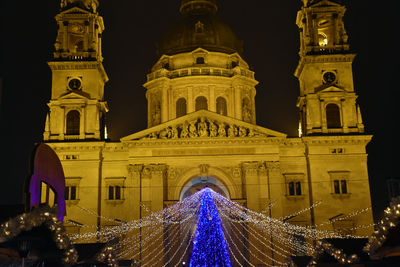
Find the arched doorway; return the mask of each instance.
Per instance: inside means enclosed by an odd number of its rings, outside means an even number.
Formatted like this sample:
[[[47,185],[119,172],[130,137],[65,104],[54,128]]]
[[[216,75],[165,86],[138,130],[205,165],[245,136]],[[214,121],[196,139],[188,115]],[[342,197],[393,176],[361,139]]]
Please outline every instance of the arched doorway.
[[[182,266],[181,263],[186,261],[186,263],[190,262],[190,257],[192,253],[193,245],[193,240],[191,240],[195,233],[197,228],[197,218],[194,216],[192,220],[188,220],[180,224],[170,225],[168,229],[166,229],[164,242],[170,244],[169,247],[173,247],[172,251],[177,250],[181,253],[186,255],[178,262],[173,262],[174,265],[178,266]],[[221,195],[227,198],[230,198],[231,194],[230,194],[226,185],[220,180],[214,177],[210,176],[206,177],[196,176],[191,176],[192,178],[184,184],[180,191],[179,200],[181,201],[200,191],[206,187],[211,189]],[[182,249],[179,244],[189,244],[187,250]],[[167,252],[166,258],[170,258],[173,257],[173,253]],[[175,232],[179,233],[175,236],[175,240],[169,233]],[[231,229],[225,227],[224,231],[231,231]],[[224,218],[220,218],[223,224],[224,222]]]
[[[180,196],[180,200],[182,200],[196,193],[206,187],[210,188],[221,195],[227,198],[231,198],[228,190],[224,184],[220,181],[217,179],[213,177],[196,177],[187,182],[182,189]]]

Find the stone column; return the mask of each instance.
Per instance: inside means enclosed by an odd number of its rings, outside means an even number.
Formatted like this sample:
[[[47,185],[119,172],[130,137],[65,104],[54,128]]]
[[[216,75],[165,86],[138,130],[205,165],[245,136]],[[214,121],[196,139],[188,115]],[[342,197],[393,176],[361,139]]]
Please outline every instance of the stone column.
[[[153,164],[149,165],[151,169],[151,179],[150,186],[151,190],[150,194],[152,209],[151,207],[152,212],[156,212],[162,210],[164,207],[164,201],[166,198],[165,194],[166,192],[166,183],[167,165],[161,164]]]
[[[164,200],[166,200],[166,191],[167,193],[166,187],[167,165],[163,164],[153,164],[145,166],[150,169],[150,190],[149,194],[151,206],[151,210],[153,213],[162,210],[164,207]],[[159,246],[160,242],[164,242],[164,232],[162,231],[158,234],[156,241],[151,241],[148,247],[148,251],[152,251],[157,250],[157,254],[161,249],[162,251],[159,257],[163,259],[157,259],[161,266],[164,262],[164,246]],[[144,263],[148,262],[152,262],[154,259],[149,258],[148,260],[143,262]]]
[[[233,103],[234,107],[234,112],[235,110],[234,117],[237,119],[242,120],[242,105],[241,94],[240,87],[238,86],[234,86],[234,100],[235,102]]]
[[[133,165],[128,165],[128,178],[126,182],[125,195],[130,197],[126,197],[126,201],[130,202],[126,204],[132,209],[128,211],[130,212],[132,220],[138,220],[142,217],[145,217],[145,211],[142,207],[143,201],[142,191],[143,177],[145,172],[143,164],[137,164]],[[140,236],[138,243],[140,253],[133,259],[138,262],[143,258],[144,244],[141,233],[146,229],[135,229],[124,238],[129,238],[136,235]],[[131,246],[127,243],[127,247]]]
[[[215,91],[215,87],[213,86],[209,86],[209,105],[208,110],[214,112],[216,112],[216,106]]]
[[[320,106],[321,122],[321,127],[322,133],[328,133],[327,121],[326,114],[325,105],[324,100],[321,100],[320,102]]]
[[[341,106],[340,109],[341,122],[343,130],[343,133],[349,133],[349,120],[351,120],[351,116],[352,116],[356,113],[350,113],[348,109],[348,103],[345,102],[347,102],[346,99],[341,99],[340,106]],[[355,107],[355,103],[351,103],[353,104],[352,107]],[[353,111],[355,111],[354,109]]]
[[[279,218],[283,216],[282,207],[282,198],[284,194],[284,191],[282,191],[282,184],[284,181],[280,168],[280,162],[275,162],[270,161],[265,163],[266,173],[267,177],[268,189],[268,197],[270,201],[274,203],[274,206],[270,208],[268,216],[274,218]],[[274,241],[272,235],[269,235],[268,238],[270,238],[272,245],[272,249],[265,252],[272,258],[282,262],[285,260],[278,254],[274,253]],[[265,259],[272,265],[274,265],[272,259]]]
[[[101,35],[99,32],[97,41],[98,47],[97,54],[97,58],[102,61],[102,43],[101,41],[102,37],[102,33]]]
[[[58,126],[60,126],[60,129],[58,129],[60,136],[59,135],[59,140],[63,140],[65,139],[66,127],[66,118],[67,120],[66,116],[65,107],[60,107],[60,112],[63,119],[62,122],[62,124]]]
[[[187,103],[187,113],[191,113],[195,111],[193,95],[193,88],[194,87],[190,86],[188,87],[187,88],[187,92],[188,96]]]
[[[100,130],[101,125],[100,120],[101,122],[101,110],[100,112],[99,108],[95,107],[95,125],[94,134],[95,132],[94,138],[96,139],[100,139],[101,137],[101,128]],[[89,133],[89,129],[87,129],[88,131]]]
[[[258,170],[259,162],[246,162],[242,164],[242,167],[244,175],[244,182],[247,201],[247,207],[252,210],[257,211],[259,211],[259,200],[260,196],[259,191],[259,187]]]
[[[251,101],[251,105],[252,119],[252,123],[255,124],[256,124],[256,107],[255,102],[256,90],[253,88],[250,89]]]
[[[312,17],[312,22],[313,34],[312,32],[313,38],[313,44],[314,46],[318,46],[319,44],[318,27],[317,19],[317,15],[315,14],[313,14]]]
[[[259,212],[260,205],[259,200],[260,202],[259,180],[258,173],[259,162],[246,162],[242,164],[244,181],[244,185],[247,201],[247,208],[254,211]],[[249,259],[252,264],[256,266],[259,264],[264,264],[258,259],[263,259],[260,252],[255,249],[255,247],[259,248],[261,246],[254,235],[250,234],[252,232],[257,231],[256,227],[252,222],[247,225],[249,233],[248,238],[249,242],[247,250],[249,250]]]
[[[140,181],[142,176],[143,166],[142,164],[137,164],[133,165],[128,165],[128,178],[126,182],[125,195],[130,197],[126,197],[126,201],[129,201],[129,205],[133,209],[129,211],[131,215],[132,220],[136,220],[140,218],[140,204],[141,198],[140,194],[141,186],[141,181]]]
[[[161,97],[161,123],[165,122],[169,120],[169,115],[168,102],[169,104],[168,97],[168,93],[167,89],[169,89],[164,85],[163,87],[162,85],[161,92],[162,96]]]
[[[339,45],[340,43],[340,39],[338,23],[338,13],[337,15],[336,13],[332,15],[333,25],[333,30],[332,28],[333,32],[334,40],[333,45]]]
[[[86,119],[87,113],[86,115],[87,109],[83,107],[82,107],[80,109],[80,124],[79,139],[85,139],[86,125]]]
[[[87,52],[89,48],[89,36],[90,38],[89,29],[89,21],[85,21],[84,23],[85,27],[84,44],[83,49],[84,47],[84,52]]]
[[[63,25],[63,43],[62,48],[63,46],[63,52],[67,52],[69,51],[68,42],[68,23],[69,25],[68,21],[64,21],[62,25]]]

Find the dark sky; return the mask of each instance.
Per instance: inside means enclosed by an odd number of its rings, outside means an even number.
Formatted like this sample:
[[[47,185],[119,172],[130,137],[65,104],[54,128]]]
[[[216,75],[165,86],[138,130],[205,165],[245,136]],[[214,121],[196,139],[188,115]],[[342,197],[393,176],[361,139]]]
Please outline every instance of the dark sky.
[[[34,143],[41,141],[51,89],[51,74],[46,62],[51,59],[56,33],[54,17],[58,12],[59,0],[49,0],[25,1],[1,1],[0,74],[3,83],[1,100],[1,135],[0,204],[21,203],[23,183],[29,172],[29,159]],[[384,205],[385,178],[399,176],[397,171],[399,142],[395,135],[395,129],[399,113],[396,107],[400,61],[398,44],[395,39],[399,24],[396,19],[394,8],[372,4],[381,2],[365,0],[347,0],[346,28],[352,48],[358,55],[354,63],[355,87],[367,132],[375,136],[368,148],[370,177],[374,203],[379,206]],[[298,60],[299,34],[295,24],[296,14],[301,6],[301,0],[219,0],[219,16],[227,22],[244,42],[244,58],[255,72],[258,81],[256,101],[257,107],[257,124],[268,128],[286,133],[290,136],[297,136],[298,111],[295,105],[299,90],[297,79],[293,76]],[[110,108],[107,118],[110,138],[114,140],[146,128],[146,106],[145,91],[142,85],[145,81],[145,77],[156,60],[155,44],[179,16],[179,0],[102,0],[100,10],[104,18],[106,29],[103,36],[104,65],[110,79],[105,89],[105,96]]]

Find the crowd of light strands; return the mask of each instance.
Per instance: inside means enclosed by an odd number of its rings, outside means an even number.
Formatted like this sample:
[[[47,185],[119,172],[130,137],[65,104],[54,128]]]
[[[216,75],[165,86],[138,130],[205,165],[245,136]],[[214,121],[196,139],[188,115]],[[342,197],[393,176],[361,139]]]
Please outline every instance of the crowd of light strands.
[[[318,248],[313,241],[328,238],[357,238],[357,236],[345,236],[333,231],[319,230],[291,224],[283,220],[275,219],[248,209],[224,197],[208,188],[206,188],[187,198],[171,206],[144,218],[112,227],[105,228],[99,232],[96,231],[71,235],[71,240],[91,240],[100,236],[102,242],[107,242],[116,252],[117,259],[131,259],[141,266],[176,266],[189,265],[199,214],[200,207],[203,196],[208,190],[211,194],[220,218],[224,236],[228,249],[232,266],[256,266],[256,263],[261,263],[267,266],[286,266],[290,255],[298,254],[314,256],[319,253]],[[303,210],[295,214],[307,211]]]

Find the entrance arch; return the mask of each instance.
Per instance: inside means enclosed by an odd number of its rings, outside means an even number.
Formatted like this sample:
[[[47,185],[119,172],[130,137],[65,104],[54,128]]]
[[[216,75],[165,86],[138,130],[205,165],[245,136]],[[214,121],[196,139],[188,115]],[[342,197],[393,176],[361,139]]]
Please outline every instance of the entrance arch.
[[[198,167],[194,167],[187,170],[180,175],[171,186],[171,189],[168,193],[170,199],[181,200],[181,195],[183,191],[189,189],[185,186],[192,185],[190,183],[194,180],[201,177],[207,177],[210,179],[215,179],[214,184],[224,189],[223,191],[226,197],[232,199],[241,199],[242,195],[241,184],[236,183],[231,175],[218,167],[208,166],[208,169],[206,171],[202,170]]]
[[[229,192],[225,185],[220,181],[217,179],[213,177],[202,177],[197,177],[192,179],[184,185],[181,191],[179,199],[181,200],[194,194],[206,187],[210,188],[216,192],[227,198],[230,198]]]

